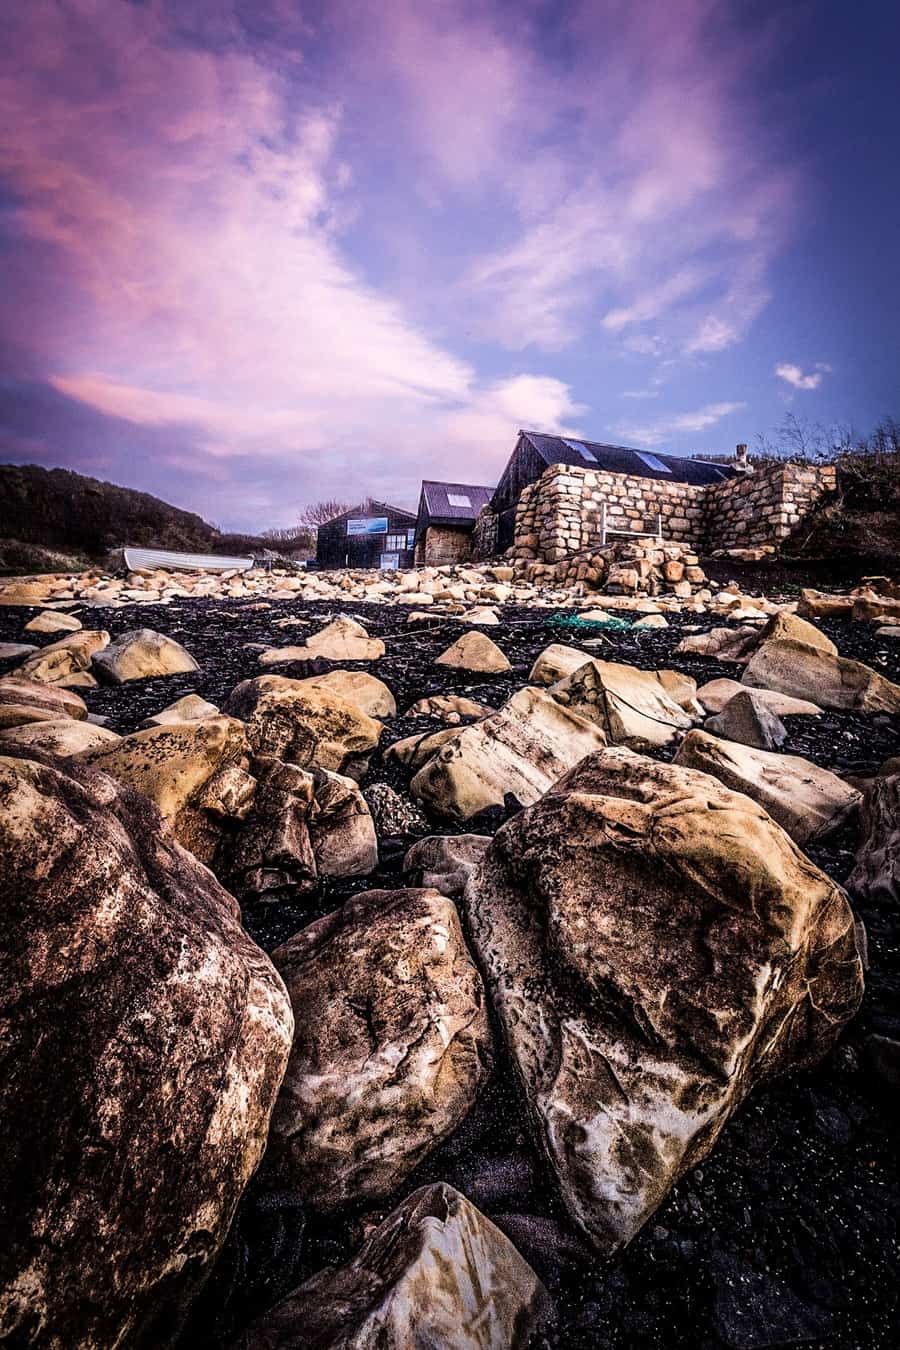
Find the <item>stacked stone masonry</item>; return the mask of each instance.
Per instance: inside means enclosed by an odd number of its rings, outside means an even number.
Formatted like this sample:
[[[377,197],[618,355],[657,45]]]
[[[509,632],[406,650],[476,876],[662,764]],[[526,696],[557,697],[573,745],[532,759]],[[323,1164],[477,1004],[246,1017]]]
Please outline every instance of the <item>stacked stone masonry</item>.
[[[696,486],[558,465],[549,467],[542,477],[523,491],[517,508],[512,558],[552,563],[592,552],[626,533],[656,537],[659,529],[663,543],[681,545],[706,554],[717,549],[781,543],[806,518],[820,499],[835,489],[835,470],[832,466],[810,467],[787,464],[766,464],[746,474],[710,485]],[[484,511],[477,524],[475,556],[487,556],[494,518]]]

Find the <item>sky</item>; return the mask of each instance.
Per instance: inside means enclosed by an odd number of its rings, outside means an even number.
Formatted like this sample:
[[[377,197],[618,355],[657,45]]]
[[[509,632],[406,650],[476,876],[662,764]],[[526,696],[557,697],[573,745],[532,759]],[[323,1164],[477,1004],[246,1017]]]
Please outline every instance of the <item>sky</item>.
[[[867,432],[883,415],[900,414],[900,81],[897,76],[900,4],[874,0],[380,0],[32,0],[0,7],[0,461],[65,467],[154,493],[229,530],[288,527],[306,504],[330,497],[415,506],[422,477],[496,483],[521,427],[684,454],[728,451],[774,429],[786,415]]]

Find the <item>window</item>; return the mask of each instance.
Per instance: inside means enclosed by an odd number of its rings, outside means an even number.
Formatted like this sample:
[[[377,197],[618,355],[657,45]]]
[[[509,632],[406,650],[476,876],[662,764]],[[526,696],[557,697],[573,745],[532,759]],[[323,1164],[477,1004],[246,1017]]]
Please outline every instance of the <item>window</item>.
[[[673,471],[667,465],[656,456],[651,453],[636,451],[639,459],[648,467],[655,471],[669,474]]]
[[[414,528],[407,530],[407,548],[412,549],[415,543],[415,536],[416,532]]]
[[[407,547],[406,541],[407,537],[406,534],[389,534],[385,536],[384,547],[384,553],[400,552]]]
[[[461,493],[453,493],[447,492],[447,499],[450,506],[454,507],[471,509],[472,504],[469,496]]]
[[[598,463],[597,457],[582,442],[562,438],[564,444],[590,462]]]

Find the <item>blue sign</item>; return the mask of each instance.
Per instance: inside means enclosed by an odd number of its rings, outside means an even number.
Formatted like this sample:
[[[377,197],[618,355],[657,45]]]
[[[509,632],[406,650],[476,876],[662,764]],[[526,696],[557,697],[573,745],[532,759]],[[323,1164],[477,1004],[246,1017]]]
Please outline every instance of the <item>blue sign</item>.
[[[388,517],[370,517],[362,518],[347,519],[347,536],[386,534],[388,529]]]

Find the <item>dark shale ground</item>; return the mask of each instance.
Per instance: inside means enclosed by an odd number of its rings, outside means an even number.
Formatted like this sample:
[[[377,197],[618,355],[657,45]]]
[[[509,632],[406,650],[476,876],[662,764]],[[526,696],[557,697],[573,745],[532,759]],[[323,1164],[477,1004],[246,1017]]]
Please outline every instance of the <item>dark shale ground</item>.
[[[410,1178],[404,1194],[428,1179],[452,1182],[505,1231],[557,1296],[558,1323],[538,1344],[575,1350],[621,1350],[625,1347],[749,1350],[794,1345],[880,1350],[900,1343],[900,1159],[897,1146],[900,1103],[871,1066],[865,1041],[873,1032],[900,1038],[900,914],[888,905],[860,907],[868,932],[870,968],[864,1006],[831,1055],[814,1071],[793,1075],[755,1093],[730,1122],[708,1160],[685,1177],[630,1247],[607,1263],[590,1254],[569,1226],[528,1138],[513,1084],[500,1068],[462,1128]],[[482,679],[432,666],[433,658],[463,631],[455,619],[407,625],[407,609],[349,602],[275,602],[266,610],[247,602],[185,601],[162,607],[83,610],[84,627],[104,627],[114,636],[133,627],[149,626],[180,640],[203,666],[200,673],[84,692],[88,707],[125,733],[184,693],[197,692],[221,707],[235,683],[261,672],[252,644],[288,645],[340,613],[351,613],[388,644],[383,660],[353,668],[367,669],[390,685],[401,712],[423,694],[454,691],[496,707],[526,681],[532,659],[551,640],[580,646],[571,629],[553,624],[550,611],[505,607],[500,627],[487,630],[509,656],[512,672]],[[350,1255],[376,1214],[353,1214],[324,1224],[307,1218],[291,1194],[265,1195],[251,1183],[221,1258],[182,1340],[183,1350],[224,1346],[246,1321],[315,1270]],[[820,719],[788,718],[790,741],[784,748],[840,773],[866,775],[900,749],[900,720],[883,716],[827,713]],[[382,840],[380,867],[367,882],[336,883],[310,905],[281,904],[244,914],[248,930],[268,950],[360,888],[402,885],[400,866],[408,839]],[[693,615],[671,617],[669,629],[610,634],[603,656],[647,668],[672,667],[704,681],[723,675],[740,678],[740,666],[670,655],[686,626],[716,627],[722,620]],[[825,620],[821,625],[844,655],[862,660],[900,681],[900,643],[875,638],[875,626]],[[853,825],[810,854],[838,882],[848,875],[857,841]],[[30,610],[0,607],[0,641],[21,641]],[[400,716],[387,725],[382,745],[439,723]],[[364,786],[380,780],[405,787],[403,772],[384,765],[380,752],[373,755]],[[494,832],[504,815],[498,810],[465,829]],[[310,622],[308,627],[275,628],[272,621],[291,614]],[[297,668],[277,667],[278,673],[303,675]]]

